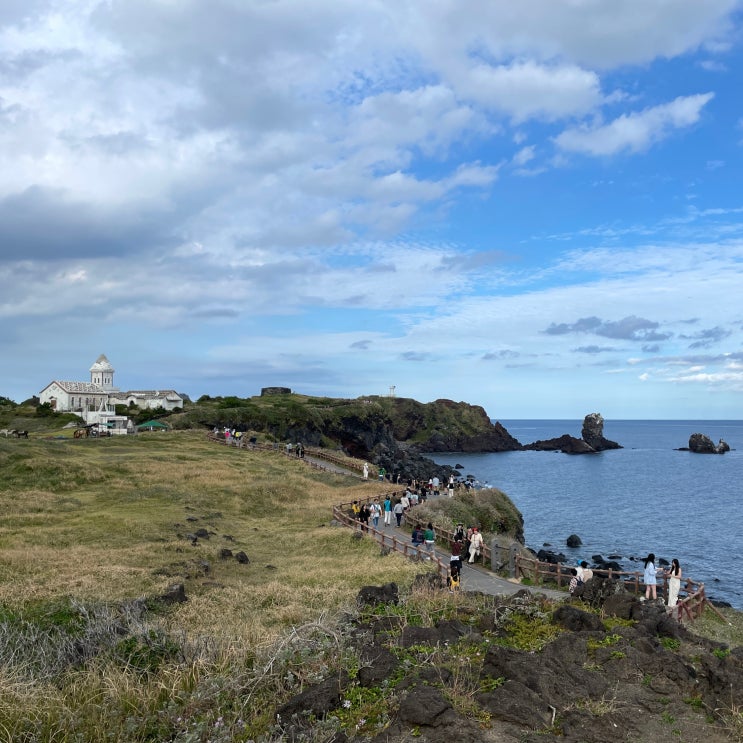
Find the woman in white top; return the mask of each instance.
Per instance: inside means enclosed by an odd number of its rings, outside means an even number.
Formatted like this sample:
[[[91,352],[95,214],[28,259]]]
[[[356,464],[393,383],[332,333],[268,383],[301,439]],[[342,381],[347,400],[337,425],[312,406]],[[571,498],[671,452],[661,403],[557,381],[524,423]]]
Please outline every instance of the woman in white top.
[[[676,606],[678,599],[678,595],[680,588],[680,581],[682,573],[678,559],[674,558],[672,561],[671,566],[668,572],[669,580],[668,605],[670,607]]]
[[[470,539],[469,554],[470,556],[468,561],[470,564],[474,563],[475,557],[481,554],[483,543],[483,538],[477,528],[474,528]]]

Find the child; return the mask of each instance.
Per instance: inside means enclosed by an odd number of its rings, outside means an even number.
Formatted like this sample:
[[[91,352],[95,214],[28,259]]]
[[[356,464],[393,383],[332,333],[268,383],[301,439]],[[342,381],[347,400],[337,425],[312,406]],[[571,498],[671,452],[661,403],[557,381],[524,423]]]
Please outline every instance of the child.
[[[450,572],[447,578],[447,585],[450,592],[458,592],[460,589],[460,574],[458,565],[451,563],[450,566]]]

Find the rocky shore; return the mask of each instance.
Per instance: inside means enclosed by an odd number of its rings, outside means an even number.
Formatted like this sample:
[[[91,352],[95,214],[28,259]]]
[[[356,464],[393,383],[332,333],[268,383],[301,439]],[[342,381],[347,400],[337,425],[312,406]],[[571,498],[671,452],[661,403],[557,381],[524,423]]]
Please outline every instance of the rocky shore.
[[[358,660],[351,671],[341,667],[276,708],[277,729],[289,740],[311,739],[321,728],[334,743],[353,742],[396,743],[415,739],[429,743],[496,741],[503,743],[540,743],[551,740],[567,743],[605,743],[616,740],[703,743],[741,740],[739,710],[743,704],[743,649],[706,640],[670,617],[660,602],[641,602],[616,582],[595,578],[587,583],[583,597],[558,606],[525,589],[508,598],[469,594],[446,599],[446,589],[421,575],[418,589],[440,593],[439,611],[423,617],[413,598],[401,602],[396,585],[366,586],[358,595],[359,611],[343,629]],[[408,619],[408,611],[419,617],[415,624]]]

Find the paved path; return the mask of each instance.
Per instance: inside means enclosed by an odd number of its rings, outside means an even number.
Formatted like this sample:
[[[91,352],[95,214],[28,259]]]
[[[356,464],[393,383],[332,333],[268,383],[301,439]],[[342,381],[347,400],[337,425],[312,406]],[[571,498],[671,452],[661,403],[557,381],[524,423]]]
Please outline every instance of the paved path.
[[[467,591],[477,591],[491,595],[512,595],[524,588],[534,593],[541,593],[553,600],[565,600],[570,596],[567,592],[536,586],[525,586],[508,580],[499,576],[480,564],[471,565],[463,560],[461,579],[461,589]],[[370,536],[374,536],[381,543],[391,545],[393,534],[399,542],[410,541],[410,536],[406,529],[392,525],[385,527],[380,523],[378,530],[381,534],[381,538],[370,532]],[[435,554],[444,564],[448,564],[450,557],[450,553],[436,546]]]

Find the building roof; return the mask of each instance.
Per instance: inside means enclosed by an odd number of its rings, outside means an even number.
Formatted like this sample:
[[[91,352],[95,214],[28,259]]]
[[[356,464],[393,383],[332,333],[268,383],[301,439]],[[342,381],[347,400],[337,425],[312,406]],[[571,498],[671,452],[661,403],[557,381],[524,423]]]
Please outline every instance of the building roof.
[[[129,396],[153,398],[154,397],[164,397],[172,399],[182,399],[176,391],[171,389],[167,389],[163,390],[131,390],[120,394],[120,396]]]
[[[63,381],[55,380],[49,384],[46,389],[53,384],[56,384],[66,392],[73,393],[108,395],[110,391],[105,390],[99,385],[88,382],[70,381]]]

